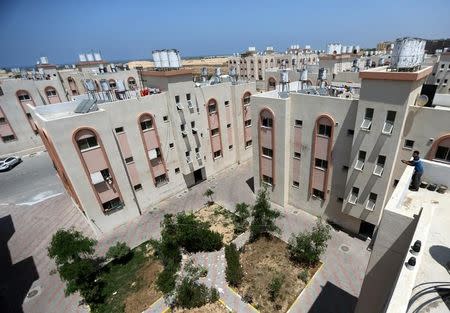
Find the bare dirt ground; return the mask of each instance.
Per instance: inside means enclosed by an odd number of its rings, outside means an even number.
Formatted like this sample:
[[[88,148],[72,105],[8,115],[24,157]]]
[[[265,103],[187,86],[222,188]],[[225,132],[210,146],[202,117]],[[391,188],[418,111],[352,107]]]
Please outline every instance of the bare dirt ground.
[[[234,225],[232,219],[232,215],[233,213],[224,208],[217,204],[213,204],[204,207],[194,213],[195,216],[200,220],[204,222],[209,222],[211,226],[210,225],[210,230],[215,231],[223,235],[223,240],[224,244],[228,244],[235,238],[234,229]]]
[[[159,291],[158,291],[155,283],[158,275],[163,269],[162,263],[154,261],[147,264],[138,272],[138,276],[143,278],[140,286],[137,286],[138,290],[132,293],[126,298],[125,303],[125,313],[140,313],[149,307],[160,298],[163,294]]]
[[[238,293],[242,296],[248,297],[252,299],[251,304],[262,313],[286,312],[293,303],[305,286],[305,284],[299,277],[300,272],[305,268],[308,270],[308,280],[313,276],[318,267],[312,268],[303,267],[292,262],[289,258],[287,248],[287,244],[279,238],[273,237],[268,238],[264,237],[253,243],[249,243],[244,246],[244,252],[242,252],[240,258],[244,273],[244,277],[243,281],[238,289]],[[272,302],[269,295],[268,287],[273,278],[277,276],[283,277],[283,283],[278,297]]]
[[[214,303],[209,303],[203,306],[198,308],[188,309],[176,309],[171,312],[176,313],[227,313],[231,312],[220,302],[218,301]]]

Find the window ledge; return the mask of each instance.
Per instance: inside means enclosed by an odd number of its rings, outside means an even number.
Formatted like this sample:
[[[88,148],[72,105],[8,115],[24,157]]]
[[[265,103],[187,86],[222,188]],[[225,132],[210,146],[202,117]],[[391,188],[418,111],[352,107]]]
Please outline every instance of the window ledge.
[[[414,149],[411,147],[404,147],[406,146],[402,147],[403,150],[407,150],[411,151]]]
[[[249,128],[253,125],[246,125],[245,128]]]
[[[296,128],[303,128],[303,126],[295,125],[293,126]]]
[[[215,157],[214,156],[213,160],[217,160],[223,157],[222,154],[221,156]]]
[[[324,171],[324,173],[327,169],[315,166],[314,168],[318,170]]]
[[[80,151],[81,153],[86,152],[100,148],[100,146],[98,145],[96,146],[87,148],[82,150],[80,148]]]
[[[294,155],[293,159],[300,160],[301,160],[301,157],[295,157]]]
[[[147,132],[151,130],[154,130],[154,128],[150,128],[142,130],[142,132]]]
[[[273,128],[274,127],[270,127],[261,125],[261,128],[264,129],[268,130]]]
[[[325,138],[329,139],[331,137],[326,135],[321,134],[317,134],[318,137]]]
[[[267,159],[273,160],[272,159],[272,157],[261,154],[261,156]]]

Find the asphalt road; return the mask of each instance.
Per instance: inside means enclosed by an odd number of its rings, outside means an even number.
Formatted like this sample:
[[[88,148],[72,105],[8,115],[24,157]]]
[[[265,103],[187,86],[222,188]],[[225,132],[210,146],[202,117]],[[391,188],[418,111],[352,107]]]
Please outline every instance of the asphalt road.
[[[0,207],[13,204],[16,205],[31,205],[56,196],[64,192],[64,188],[57,175],[51,160],[46,152],[41,152],[33,156],[23,158],[23,162],[18,165],[8,172],[0,172]]]

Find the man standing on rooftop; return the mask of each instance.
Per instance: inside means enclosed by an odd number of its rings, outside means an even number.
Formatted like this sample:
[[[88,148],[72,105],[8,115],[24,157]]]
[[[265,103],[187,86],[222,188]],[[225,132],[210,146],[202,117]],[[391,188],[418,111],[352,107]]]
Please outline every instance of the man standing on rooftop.
[[[409,161],[405,160],[400,160],[404,163],[411,166],[414,166],[414,171],[410,188],[410,190],[414,191],[418,191],[421,182],[421,178],[423,173],[423,164],[419,156],[419,151],[415,150],[413,154],[412,160]]]

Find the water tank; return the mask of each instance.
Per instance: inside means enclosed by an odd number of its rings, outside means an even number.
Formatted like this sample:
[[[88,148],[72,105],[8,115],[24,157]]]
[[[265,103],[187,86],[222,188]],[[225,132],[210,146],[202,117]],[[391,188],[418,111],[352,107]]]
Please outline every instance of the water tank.
[[[169,60],[168,51],[166,50],[161,50],[160,53],[161,67],[164,68],[168,68],[170,67]]]
[[[385,58],[380,58],[379,61],[379,66],[384,66],[385,60]]]
[[[326,69],[324,68],[320,68],[318,74],[318,79],[321,80],[326,80]]]
[[[357,53],[361,52],[360,51],[360,46],[358,45],[357,44],[354,48],[354,49],[356,52]]]
[[[305,45],[305,49],[310,50],[311,48],[311,46],[309,45]]]
[[[113,63],[110,64],[111,72],[116,72],[117,70],[116,69],[116,65]]]
[[[201,75],[204,76],[208,76],[208,71],[206,67],[202,67],[201,71]]]
[[[280,79],[281,83],[287,83],[289,82],[288,73],[286,70],[284,70],[280,72]]]
[[[347,46],[342,46],[341,51],[342,54],[347,53]]]
[[[256,47],[249,47],[248,50],[250,52],[255,52],[256,51]]]
[[[94,60],[97,61],[101,61],[102,59],[100,52],[95,52],[94,55]]]
[[[353,49],[354,49],[353,45],[349,45],[348,47],[347,45],[347,53],[353,53]]]
[[[160,52],[159,50],[154,50],[153,52],[152,50],[152,55],[154,63],[154,67],[156,68],[160,68],[161,67],[161,63]]]
[[[302,81],[306,81],[308,78],[308,70],[306,69],[302,69],[300,72],[300,80]]]
[[[86,79],[84,82],[85,88],[89,91],[91,92],[96,91],[96,87],[94,81],[91,79]]]
[[[42,57],[40,57],[40,63],[43,64],[48,64],[48,58],[44,56]]]
[[[100,82],[100,84],[102,91],[108,91],[110,90],[110,86],[108,81],[106,79],[102,79]]]
[[[391,68],[400,69],[410,69],[421,65],[424,58],[425,40],[417,38],[401,38],[396,40],[392,53],[391,62]]]
[[[125,92],[126,90],[125,84],[123,80],[116,80],[116,88],[118,92]]]
[[[222,68],[218,67],[216,68],[215,69],[215,76],[220,77],[221,75],[221,69]]]
[[[181,66],[180,62],[178,55],[178,51],[174,49],[169,49],[168,52],[169,66],[172,68],[180,68]]]
[[[86,62],[87,61],[86,56],[83,52],[82,54],[79,54],[79,61],[82,62]]]
[[[93,53],[87,53],[86,56],[87,61],[90,62],[94,61],[94,57]]]
[[[229,76],[233,77],[236,76],[236,68],[234,67],[230,67],[229,72]]]

